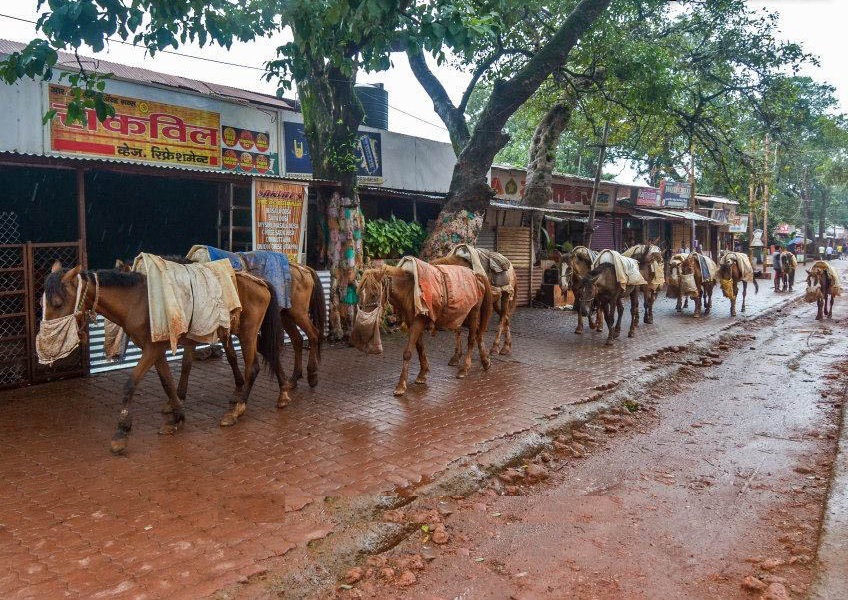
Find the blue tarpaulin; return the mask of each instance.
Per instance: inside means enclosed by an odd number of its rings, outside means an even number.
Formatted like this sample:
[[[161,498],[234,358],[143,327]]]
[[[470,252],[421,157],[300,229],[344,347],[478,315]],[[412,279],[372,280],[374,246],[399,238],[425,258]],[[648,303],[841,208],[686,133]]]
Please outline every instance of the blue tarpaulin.
[[[289,260],[285,254],[271,251],[261,251],[233,253],[210,246],[204,246],[208,253],[210,261],[225,259],[229,259],[235,270],[239,271],[243,270],[268,282],[273,288],[276,294],[280,308],[287,309],[291,307],[291,274]],[[192,249],[191,254],[194,255],[195,250],[202,247],[197,246]]]

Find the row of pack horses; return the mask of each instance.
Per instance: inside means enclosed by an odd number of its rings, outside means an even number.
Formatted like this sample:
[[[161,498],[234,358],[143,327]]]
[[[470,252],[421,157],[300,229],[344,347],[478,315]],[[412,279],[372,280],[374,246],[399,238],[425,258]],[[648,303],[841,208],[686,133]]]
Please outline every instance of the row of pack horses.
[[[317,273],[307,266],[291,264],[290,308],[280,308],[273,286],[250,274],[236,272],[236,287],[243,310],[232,316],[231,327],[219,335],[236,383],[229,407],[219,422],[223,427],[235,424],[246,409],[248,398],[260,369],[257,356],[261,356],[279,383],[278,408],[286,406],[303,373],[304,332],[308,340],[307,380],[311,388],[317,385],[326,315],[325,296]],[[196,344],[187,338],[179,340],[184,349],[179,381],[175,383],[166,357],[168,341],[152,342],[146,279],[119,262],[114,269],[83,271],[80,266],[66,270],[57,262],[45,280],[44,319],[49,320],[75,315],[81,335],[85,334],[84,320],[96,312],[123,329],[142,353],[124,388],[121,411],[110,446],[115,454],[125,451],[132,426],[132,400],[138,383],[151,368],[155,368],[168,400],[163,410],[166,416],[159,433],[172,434],[185,422],[184,407]],[[639,322],[639,294],[644,298],[644,321],[653,323],[653,306],[660,289],[654,283],[656,263],[662,264],[663,256],[655,247],[644,246],[629,254],[636,260],[647,285],[623,287],[617,281],[612,264],[593,265],[589,249],[576,247],[567,258],[568,285],[574,292],[578,318],[576,333],[583,332],[583,317],[589,317],[589,327],[600,329],[602,316],[609,330],[608,345],[619,335],[625,297],[631,299],[631,337]],[[475,301],[461,320],[463,326],[455,330],[455,350],[449,364],[459,367],[457,376],[463,378],[469,371],[473,349],[477,347],[484,370],[490,368],[490,353],[510,354],[512,346],[511,319],[516,307],[516,274],[511,265],[507,271],[507,286],[501,279],[496,287],[492,277],[473,272],[470,260],[454,255],[432,261],[442,269],[452,269],[476,291]],[[408,331],[401,373],[394,395],[405,394],[412,353],[417,353],[421,369],[414,383],[425,384],[430,369],[423,340],[424,332],[443,328],[440,314],[422,315],[416,308],[415,281],[410,273],[397,267],[386,265],[365,270],[358,285],[359,309],[389,304]],[[696,283],[695,316],[711,312],[714,278],[701,272],[702,263],[693,254],[672,256],[671,265],[683,274],[693,274]],[[731,315],[735,315],[738,284],[743,282],[742,312],[745,308],[746,284],[736,263],[721,261],[718,278],[729,283],[726,292],[731,301]],[[281,360],[284,333],[290,336],[294,357],[292,377],[286,377]],[[494,311],[500,316],[492,347],[486,348],[482,340]],[[232,336],[239,338],[243,363],[240,367]],[[462,350],[461,329],[467,329],[467,346]],[[165,257],[178,263],[186,259]]]

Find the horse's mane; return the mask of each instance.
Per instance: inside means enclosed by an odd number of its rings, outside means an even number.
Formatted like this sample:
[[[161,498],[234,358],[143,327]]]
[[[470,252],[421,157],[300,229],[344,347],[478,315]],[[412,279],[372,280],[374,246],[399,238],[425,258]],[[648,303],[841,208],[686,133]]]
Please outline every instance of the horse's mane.
[[[140,273],[132,271],[126,271],[119,269],[103,269],[94,271],[84,271],[80,273],[83,279],[94,284],[95,279],[93,275],[96,275],[96,280],[99,285],[103,287],[132,287],[140,283],[144,282],[144,276]]]
[[[68,271],[68,269],[62,269],[55,272],[51,272],[47,277],[45,281],[44,292],[47,298],[58,297],[64,299],[66,295],[63,283],[62,282],[62,278]]]

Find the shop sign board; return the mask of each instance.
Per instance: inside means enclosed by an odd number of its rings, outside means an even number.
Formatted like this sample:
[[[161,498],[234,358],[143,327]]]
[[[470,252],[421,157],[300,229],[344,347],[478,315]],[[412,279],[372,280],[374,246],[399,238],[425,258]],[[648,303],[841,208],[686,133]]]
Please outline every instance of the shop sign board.
[[[382,141],[381,133],[360,131],[357,136],[354,150],[357,167],[357,178],[362,183],[383,184]],[[291,176],[312,177],[313,168],[303,123],[285,121],[283,126],[285,149],[283,153],[286,174]]]
[[[250,130],[224,124],[221,131],[222,169],[244,173],[266,175],[278,175],[278,155],[272,152],[269,133]]]
[[[689,183],[684,183],[667,180],[662,180],[660,184],[661,206],[669,208],[687,209],[690,207],[691,187]]]
[[[583,185],[576,183],[565,183],[569,180],[555,178],[551,186],[552,195],[549,208],[582,211],[588,211],[591,203],[592,187],[590,183]],[[492,169],[490,184],[498,198],[515,201],[520,201],[525,194],[526,179],[523,173],[513,173],[499,169]],[[598,209],[604,211],[611,210],[613,195],[609,187],[602,184],[598,194]]]
[[[70,99],[70,88],[50,83],[47,87],[48,110],[55,111],[55,117],[46,124],[50,150],[56,153],[110,158],[129,161],[219,169],[221,165],[220,126],[220,114],[215,112],[114,95],[106,95],[105,100],[115,108],[115,115],[100,122],[93,109],[86,109],[84,123],[67,121],[67,105]]]
[[[776,234],[781,235],[788,235],[791,233],[790,229],[790,225],[787,223],[780,223],[776,229]]]
[[[660,206],[660,190],[655,188],[639,188],[636,199],[636,206],[653,207],[655,208]]]
[[[748,214],[736,214],[728,218],[728,233],[746,233],[748,229]]]
[[[300,262],[300,255],[306,226],[307,196],[307,187],[301,184],[287,183],[272,179],[254,178],[253,183],[252,206],[253,218],[253,249],[258,250],[268,250],[286,253],[291,262],[296,263]]]

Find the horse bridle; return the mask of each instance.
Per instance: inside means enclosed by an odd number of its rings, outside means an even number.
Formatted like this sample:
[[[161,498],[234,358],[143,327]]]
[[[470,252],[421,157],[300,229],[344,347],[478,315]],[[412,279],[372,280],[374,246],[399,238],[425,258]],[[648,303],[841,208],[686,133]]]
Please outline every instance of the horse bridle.
[[[388,303],[391,291],[391,276],[384,275],[380,282],[380,295],[377,302],[378,303],[366,305],[357,304],[359,310],[365,310],[367,313],[379,307],[384,307],[386,303]],[[370,274],[366,274],[366,278],[375,278]],[[366,282],[364,277],[363,280],[360,284],[360,287]]]

